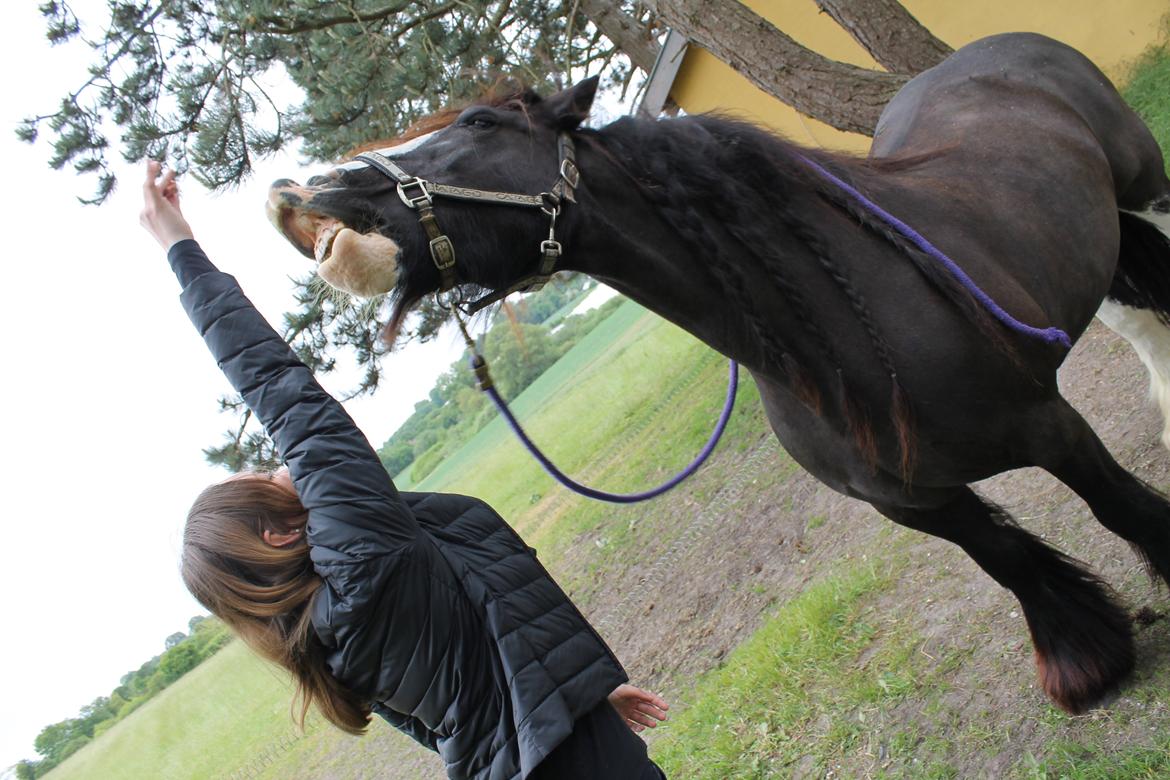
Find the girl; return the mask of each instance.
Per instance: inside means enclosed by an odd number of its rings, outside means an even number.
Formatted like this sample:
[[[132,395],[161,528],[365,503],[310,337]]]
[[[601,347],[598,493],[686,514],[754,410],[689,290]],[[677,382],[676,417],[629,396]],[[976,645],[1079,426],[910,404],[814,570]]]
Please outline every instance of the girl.
[[[182,303],[222,370],[272,437],[288,468],[271,474],[243,473],[209,487],[196,499],[185,525],[181,569],[186,586],[203,605],[233,628],[256,652],[288,669],[298,684],[302,720],[311,702],[335,725],[356,735],[375,713],[443,757],[449,778],[650,780],[664,777],[634,732],[666,719],[664,700],[629,684],[620,663],[515,532],[485,503],[465,496],[398,492],[360,430],[252,306],[231,276],[218,272],[197,244],[181,212],[174,174],[152,161],[147,167],[141,223],[163,246],[183,288]]]

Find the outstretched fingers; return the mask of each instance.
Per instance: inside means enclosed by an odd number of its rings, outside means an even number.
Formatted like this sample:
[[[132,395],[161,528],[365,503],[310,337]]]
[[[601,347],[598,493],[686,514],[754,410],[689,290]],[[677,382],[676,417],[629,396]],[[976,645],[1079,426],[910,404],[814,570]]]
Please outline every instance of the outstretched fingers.
[[[633,731],[639,732],[647,728],[654,728],[661,722],[667,720],[668,703],[661,696],[628,684],[623,684],[614,690],[608,697],[610,702]]]

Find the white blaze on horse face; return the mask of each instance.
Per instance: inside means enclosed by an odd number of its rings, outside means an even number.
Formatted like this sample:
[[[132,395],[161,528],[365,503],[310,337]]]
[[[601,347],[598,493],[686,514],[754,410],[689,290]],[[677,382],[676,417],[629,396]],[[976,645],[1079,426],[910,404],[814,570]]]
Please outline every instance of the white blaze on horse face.
[[[434,137],[440,131],[436,130],[413,138],[393,146],[377,150],[376,153],[390,158],[404,154],[420,147]],[[367,163],[357,160],[353,160],[338,166],[338,171],[357,170],[368,167]]]

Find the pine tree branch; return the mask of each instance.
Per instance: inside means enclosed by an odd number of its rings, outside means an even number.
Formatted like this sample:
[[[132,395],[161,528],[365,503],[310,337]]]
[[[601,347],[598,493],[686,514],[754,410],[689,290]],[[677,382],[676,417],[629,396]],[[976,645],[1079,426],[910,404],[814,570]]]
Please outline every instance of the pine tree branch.
[[[146,20],[127,37],[119,48],[112,56],[102,55],[103,65],[102,69],[93,69],[91,76],[63,100],[76,106],[78,98],[88,89],[104,78],[108,81],[110,69],[121,57],[128,53],[130,46],[137,40],[137,36],[146,32],[148,27],[163,13],[163,6],[159,6]],[[26,120],[36,123],[51,119],[60,115],[60,111],[51,114],[39,115]],[[89,44],[97,49],[101,44]]]
[[[405,2],[399,2],[373,11],[361,12],[354,11],[349,13],[322,17],[314,19],[291,20],[275,16],[257,16],[254,21],[268,26],[265,28],[258,28],[257,32],[281,35],[293,35],[321,30],[340,25],[384,20],[403,11],[411,6],[421,4],[416,0],[409,0]]]

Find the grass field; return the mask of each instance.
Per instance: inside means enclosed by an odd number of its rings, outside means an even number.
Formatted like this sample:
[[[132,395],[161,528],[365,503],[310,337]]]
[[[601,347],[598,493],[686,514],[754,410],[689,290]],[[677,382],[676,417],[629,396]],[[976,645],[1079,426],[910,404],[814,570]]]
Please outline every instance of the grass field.
[[[233,642],[50,773],[56,779],[140,780],[147,777],[188,778],[195,780],[227,775],[291,729],[289,714],[290,689],[284,675],[259,660],[238,642]]]

